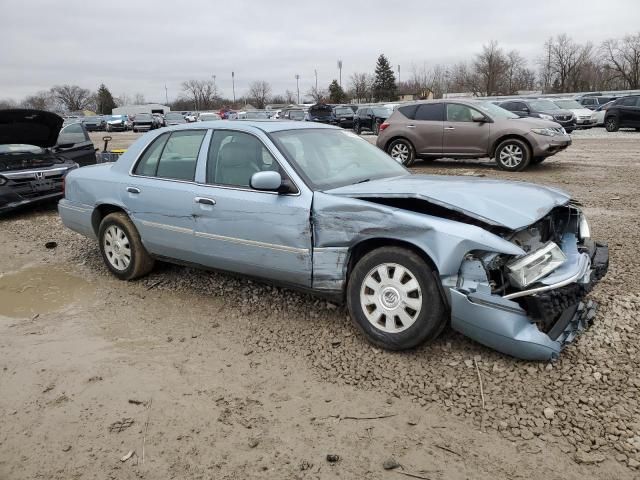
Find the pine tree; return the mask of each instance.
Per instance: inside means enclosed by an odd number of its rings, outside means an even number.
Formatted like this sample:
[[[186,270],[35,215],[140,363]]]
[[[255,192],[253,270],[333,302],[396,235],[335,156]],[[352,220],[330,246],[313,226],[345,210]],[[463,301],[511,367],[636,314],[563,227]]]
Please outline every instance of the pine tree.
[[[331,83],[328,88],[329,92],[329,99],[330,103],[342,103],[346,101],[346,95],[344,91],[340,85],[339,85],[338,81],[334,79]]]
[[[388,60],[383,53],[378,58],[375,70],[375,78],[373,86],[373,93],[376,101],[392,101],[396,99],[397,95],[396,78]]]
[[[101,84],[98,90],[96,95],[97,113],[104,114],[111,114],[113,109],[117,106],[109,89],[103,84]]]

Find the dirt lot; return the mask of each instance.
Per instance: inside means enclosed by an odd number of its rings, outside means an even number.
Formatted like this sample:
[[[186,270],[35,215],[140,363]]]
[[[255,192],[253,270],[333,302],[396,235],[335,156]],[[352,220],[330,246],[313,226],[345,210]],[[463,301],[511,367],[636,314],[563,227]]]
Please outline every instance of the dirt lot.
[[[399,471],[431,479],[638,479],[640,460],[640,228],[639,219],[640,135],[624,132],[612,136],[577,133],[571,149],[521,174],[504,174],[486,162],[440,161],[416,164],[415,172],[439,174],[480,175],[550,184],[568,190],[585,205],[594,236],[610,243],[610,273],[591,295],[601,304],[596,323],[553,364],[523,362],[500,355],[447,330],[435,343],[407,353],[390,353],[369,346],[350,323],[343,308],[304,295],[225,275],[160,264],[148,278],[127,284],[108,275],[94,243],[62,228],[53,206],[19,212],[0,220],[0,479],[186,478],[219,479],[276,478],[403,478]],[[113,134],[118,146],[126,147],[133,134]],[[402,467],[386,471],[382,463],[393,457]],[[483,410],[477,373],[481,375],[486,404]],[[328,453],[340,456],[337,462],[326,461]],[[57,241],[57,248],[45,249],[47,241]]]

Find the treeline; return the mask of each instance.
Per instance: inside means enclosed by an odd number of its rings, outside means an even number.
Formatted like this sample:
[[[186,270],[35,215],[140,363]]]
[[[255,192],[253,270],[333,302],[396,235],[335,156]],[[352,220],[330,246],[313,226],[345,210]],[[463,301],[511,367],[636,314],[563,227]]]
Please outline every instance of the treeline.
[[[494,41],[488,43],[468,61],[453,64],[423,65],[412,64],[400,82],[389,59],[383,54],[378,57],[373,73],[355,72],[348,78],[345,89],[336,78],[325,88],[314,85],[302,91],[289,89],[282,94],[274,94],[269,81],[253,80],[237,99],[221,97],[214,80],[185,80],[181,85],[181,94],[170,105],[173,110],[212,110],[227,105],[239,106],[249,103],[259,109],[270,103],[290,104],[305,101],[340,103],[351,101],[359,102],[392,101],[405,94],[415,98],[440,98],[447,93],[471,93],[476,96],[513,95],[523,91],[539,90],[545,93],[561,93],[585,91],[640,89],[640,32],[602,42],[598,45],[577,42],[565,34],[550,38],[544,45],[538,58],[530,63],[516,50],[506,50]],[[0,100],[0,108],[22,107],[71,112],[85,109],[108,115],[115,106],[145,103],[144,94],[113,96],[103,83],[95,92],[73,85],[55,86],[49,90],[39,92],[20,101]],[[339,61],[340,73],[343,64]]]

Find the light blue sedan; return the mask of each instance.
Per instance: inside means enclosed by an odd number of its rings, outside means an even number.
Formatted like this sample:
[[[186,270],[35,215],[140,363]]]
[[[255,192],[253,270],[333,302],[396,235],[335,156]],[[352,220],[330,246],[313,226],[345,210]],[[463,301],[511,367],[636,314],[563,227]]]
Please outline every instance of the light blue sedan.
[[[543,360],[553,358],[593,321],[596,306],[584,297],[608,267],[608,248],[591,240],[587,220],[566,193],[548,187],[486,179],[413,175],[385,153],[354,134],[336,127],[289,121],[217,121],[183,125],[150,132],[136,141],[116,163],[81,168],[67,174],[65,196],[58,209],[64,225],[98,241],[106,265],[115,276],[127,281],[148,274],[156,259],[234,272],[301,289],[346,302],[353,319],[372,343],[392,350],[408,349],[435,338],[447,325],[488,346],[519,358]]]

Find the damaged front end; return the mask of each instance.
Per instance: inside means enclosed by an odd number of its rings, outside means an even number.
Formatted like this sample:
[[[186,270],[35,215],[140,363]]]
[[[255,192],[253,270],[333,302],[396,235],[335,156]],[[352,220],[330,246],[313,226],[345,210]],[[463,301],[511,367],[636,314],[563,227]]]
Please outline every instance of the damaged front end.
[[[506,237],[526,253],[518,257],[476,250],[467,254],[456,277],[442,280],[448,282],[452,314],[452,328],[481,343],[504,353],[527,360],[547,360],[557,358],[563,348],[570,343],[591,324],[595,316],[596,305],[593,301],[585,299],[586,295],[605,274],[608,267],[608,246],[591,241],[588,223],[575,204],[555,208],[539,221]]]

